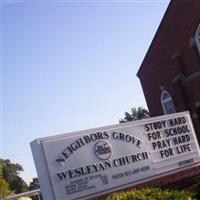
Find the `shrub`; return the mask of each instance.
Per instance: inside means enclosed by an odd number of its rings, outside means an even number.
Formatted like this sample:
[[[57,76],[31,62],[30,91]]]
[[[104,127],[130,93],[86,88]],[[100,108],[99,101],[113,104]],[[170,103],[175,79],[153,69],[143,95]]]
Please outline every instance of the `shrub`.
[[[162,191],[161,189],[157,189],[145,188],[147,189],[135,190],[131,190],[126,192],[122,192],[114,193],[108,196],[106,200],[194,200],[194,193],[182,191],[178,191],[176,190],[172,191],[166,190]]]
[[[193,184],[192,186],[187,189],[190,191],[194,191],[192,192],[196,193],[195,196],[196,200],[200,200],[200,179],[198,176],[198,183]]]

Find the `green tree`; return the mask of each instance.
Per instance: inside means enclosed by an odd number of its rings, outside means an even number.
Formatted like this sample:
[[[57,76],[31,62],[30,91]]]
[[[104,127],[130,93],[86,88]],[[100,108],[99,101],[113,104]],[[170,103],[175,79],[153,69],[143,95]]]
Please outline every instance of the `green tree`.
[[[23,168],[20,164],[16,163],[16,164],[11,162],[9,159],[0,159],[0,163],[2,175],[1,174],[2,178],[3,179],[8,183],[9,187],[9,189],[13,191],[18,194],[19,193],[23,192],[28,191],[28,187],[24,180],[20,177],[20,172],[24,171],[23,170]]]
[[[131,109],[131,113],[127,112],[125,112],[125,116],[124,119],[120,119],[119,122],[122,123],[133,121],[142,119],[149,118],[149,114],[148,110],[144,109],[146,108],[141,107],[135,108],[136,107],[132,108]]]
[[[40,187],[38,178],[33,178],[29,185],[29,190],[33,190],[41,188]],[[37,200],[41,199],[42,200],[42,198],[41,193],[39,198],[38,195],[30,197],[33,199],[31,200]]]
[[[16,177],[9,181],[9,185],[11,190],[15,191],[16,194],[22,193],[28,191],[28,185],[26,183],[21,177],[17,176]]]
[[[21,165],[12,163],[11,162],[9,159],[3,160],[2,158],[0,161],[2,164],[2,168],[3,178],[7,181],[9,182],[11,180],[15,177],[19,176],[20,172],[24,171],[23,170],[23,167]]]
[[[0,178],[0,198],[1,200],[5,200],[8,195],[12,193],[11,192],[9,189],[9,185],[4,179]]]
[[[33,178],[29,185],[29,190],[33,190],[41,188],[40,187],[39,183],[38,178]]]
[[[3,165],[1,161],[0,162],[0,179],[4,178],[3,177]]]

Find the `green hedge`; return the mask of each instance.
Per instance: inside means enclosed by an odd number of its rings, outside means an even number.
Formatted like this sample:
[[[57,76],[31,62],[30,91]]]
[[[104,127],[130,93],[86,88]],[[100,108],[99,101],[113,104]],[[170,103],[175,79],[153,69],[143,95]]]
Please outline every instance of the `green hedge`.
[[[122,192],[114,193],[110,195],[105,199],[108,200],[196,200],[194,197],[194,193],[190,192],[182,191],[173,190],[175,191],[164,190],[163,192],[161,189],[157,189],[145,188],[147,189],[135,190],[131,190],[126,192]]]

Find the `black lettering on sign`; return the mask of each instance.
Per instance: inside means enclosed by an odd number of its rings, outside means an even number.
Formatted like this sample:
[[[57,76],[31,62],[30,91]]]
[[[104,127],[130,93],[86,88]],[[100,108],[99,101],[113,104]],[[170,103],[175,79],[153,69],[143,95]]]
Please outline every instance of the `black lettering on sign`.
[[[110,136],[107,131],[102,131],[104,132],[100,132],[92,133],[88,135],[82,136],[84,137],[79,138],[73,142],[63,150],[59,156],[57,157],[56,162],[61,166],[63,166],[67,160],[72,154],[83,146],[91,142],[95,142],[95,141],[104,139],[108,139]]]
[[[174,153],[172,148],[167,148],[169,149],[161,150],[160,152],[161,158],[165,158],[169,157],[174,156]]]
[[[155,122],[147,124],[144,125],[146,133],[147,132],[153,130],[161,129],[166,127],[166,122],[164,121],[157,121],[159,122]]]
[[[135,154],[129,156],[121,157],[113,160],[113,166],[115,167],[124,166],[122,165],[132,164],[132,163],[148,159],[148,153],[146,152],[143,152]]]
[[[174,128],[166,129],[165,131],[165,135],[166,137],[178,135],[185,133],[191,132],[190,131],[187,126],[188,125],[183,125],[185,126],[182,126]]]
[[[189,164],[194,162],[194,161],[193,157],[192,159],[184,160],[185,161],[180,161],[179,164],[181,166]]]
[[[115,132],[115,130],[112,134],[113,139],[117,140],[121,140],[121,141],[129,143],[134,144],[138,147],[141,147],[142,143],[143,142],[139,139],[131,135],[120,132]]]
[[[112,179],[118,179],[124,177],[124,173],[123,172],[118,174],[112,175]]]
[[[192,150],[190,144],[186,144],[176,147],[176,150],[178,154],[187,153],[185,152],[190,152]]]
[[[190,141],[190,136],[188,135],[181,135],[183,136],[179,136],[171,139],[173,139],[174,146],[175,145],[176,145],[188,142]]]
[[[156,140],[161,139],[161,135],[159,131],[155,131],[157,132],[150,132],[147,134],[148,138],[149,141],[154,140]]]
[[[163,148],[170,147],[171,146],[170,141],[170,139],[167,139],[159,141],[155,142],[152,142],[152,144],[153,150],[162,149]]]
[[[183,124],[187,123],[186,122],[186,118],[184,117],[177,117],[179,118],[170,119],[169,122],[170,126],[175,126]]]
[[[67,178],[71,179],[79,177],[85,175],[91,174],[102,171],[109,169],[112,167],[111,162],[109,160],[99,163],[97,163],[86,166],[78,167],[80,168],[71,169],[67,171],[58,172],[57,175],[59,179],[60,180],[69,179]]]

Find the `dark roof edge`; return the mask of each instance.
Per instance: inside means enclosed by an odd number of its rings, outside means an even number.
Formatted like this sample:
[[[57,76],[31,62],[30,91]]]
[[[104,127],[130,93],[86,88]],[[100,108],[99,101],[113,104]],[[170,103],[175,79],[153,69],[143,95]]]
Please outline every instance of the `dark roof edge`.
[[[139,69],[136,75],[137,75],[138,79],[139,78],[141,71],[143,67],[143,64],[147,57],[151,49],[152,45],[154,42],[157,36],[158,35],[162,25],[163,25],[163,24],[165,20],[169,10],[173,2],[174,1],[176,0],[171,0],[165,12],[165,14],[164,14],[162,19],[156,32],[147,51],[147,52],[144,57]]]

